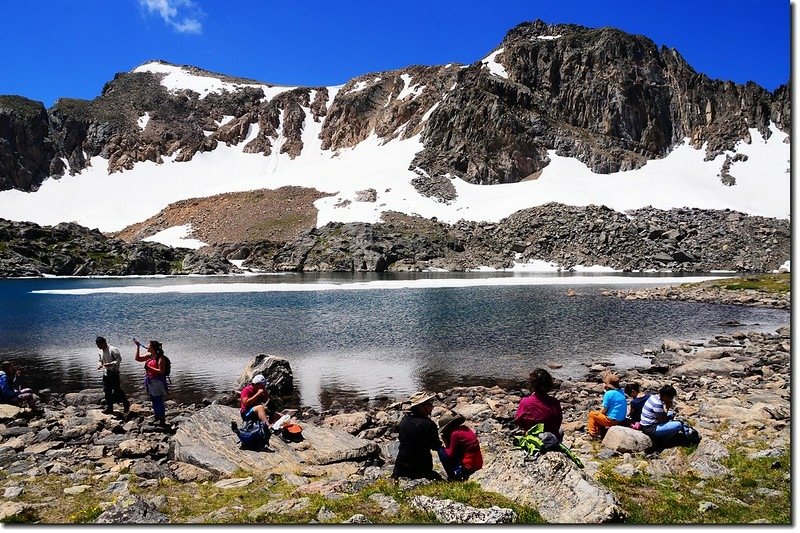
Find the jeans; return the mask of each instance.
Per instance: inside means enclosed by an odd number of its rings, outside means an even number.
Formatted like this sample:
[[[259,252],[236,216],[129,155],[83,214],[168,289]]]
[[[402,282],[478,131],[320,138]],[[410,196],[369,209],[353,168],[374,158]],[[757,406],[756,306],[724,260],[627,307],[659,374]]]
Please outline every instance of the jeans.
[[[676,421],[668,421],[657,425],[651,432],[651,436],[657,438],[663,438],[672,436],[679,432],[683,427],[682,422]]]
[[[155,419],[158,421],[165,421],[165,401],[163,396],[149,396],[152,402]]]
[[[438,451],[438,455],[450,481],[464,481],[468,479],[472,472],[466,469],[463,465],[455,463],[447,454],[444,448],[440,448]]]

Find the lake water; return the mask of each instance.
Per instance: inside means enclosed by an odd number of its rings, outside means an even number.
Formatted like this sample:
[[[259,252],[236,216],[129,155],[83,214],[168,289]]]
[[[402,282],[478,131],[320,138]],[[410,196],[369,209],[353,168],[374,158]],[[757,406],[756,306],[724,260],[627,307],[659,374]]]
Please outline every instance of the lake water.
[[[26,370],[26,385],[65,392],[101,386],[93,338],[101,334],[123,352],[123,383],[128,391],[141,389],[142,365],[134,362],[132,338],[160,340],[173,363],[173,398],[193,402],[231,388],[247,363],[257,353],[277,354],[290,360],[303,404],[325,406],[333,397],[394,397],[422,388],[439,389],[456,384],[489,383],[512,380],[524,382],[529,370],[552,361],[564,366],[552,373],[561,378],[582,375],[584,362],[610,358],[621,368],[643,363],[642,349],[656,348],[663,338],[694,339],[734,331],[722,323],[737,320],[752,330],[773,331],[790,320],[788,311],[679,302],[629,301],[599,295],[602,289],[684,281],[623,276],[577,276],[507,273],[428,273],[420,274],[295,274],[246,277],[199,277],[0,280],[0,358],[18,361]],[[574,288],[579,295],[568,298],[566,289]]]

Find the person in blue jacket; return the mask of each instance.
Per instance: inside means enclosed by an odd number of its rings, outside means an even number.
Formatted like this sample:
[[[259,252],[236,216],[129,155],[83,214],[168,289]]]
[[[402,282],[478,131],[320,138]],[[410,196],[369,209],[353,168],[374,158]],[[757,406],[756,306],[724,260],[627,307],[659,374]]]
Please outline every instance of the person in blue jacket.
[[[35,407],[36,399],[31,389],[17,389],[16,382],[21,373],[11,361],[5,361],[0,364],[0,403],[10,404],[22,407],[26,406],[32,409]]]

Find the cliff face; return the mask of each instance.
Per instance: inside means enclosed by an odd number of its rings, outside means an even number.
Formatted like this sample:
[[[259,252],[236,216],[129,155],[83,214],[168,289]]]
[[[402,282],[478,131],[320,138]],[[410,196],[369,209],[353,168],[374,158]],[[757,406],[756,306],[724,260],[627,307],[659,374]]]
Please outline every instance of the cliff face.
[[[187,67],[182,69],[193,76],[212,78],[228,84],[228,90],[201,94],[190,89],[168,89],[162,82],[167,75],[156,68],[118,74],[94,101],[63,99],[46,112],[40,104],[17,97],[0,98],[0,189],[35,190],[47,176],[81,171],[93,155],[108,158],[110,173],[131,168],[139,161],[161,162],[166,155],[185,162],[199,152],[214,150],[220,143],[237,144],[247,141],[244,151],[268,155],[277,149],[293,158],[303,154],[303,130],[316,123],[323,149],[336,150],[357,145],[373,134],[385,141],[421,135],[423,147],[410,166],[419,167],[422,178],[452,175],[477,184],[510,183],[533,177],[548,164],[547,150],[577,158],[599,173],[636,168],[667,153],[686,138],[712,158],[748,136],[748,128],[756,128],[768,138],[770,121],[787,133],[790,127],[790,87],[784,86],[771,93],[753,83],[742,85],[711,79],[694,71],[675,50],[657,47],[651,40],[612,29],[590,29],[573,25],[551,25],[538,21],[521,24],[509,32],[493,55],[471,65],[420,66],[359,76],[340,87],[282,88]]]

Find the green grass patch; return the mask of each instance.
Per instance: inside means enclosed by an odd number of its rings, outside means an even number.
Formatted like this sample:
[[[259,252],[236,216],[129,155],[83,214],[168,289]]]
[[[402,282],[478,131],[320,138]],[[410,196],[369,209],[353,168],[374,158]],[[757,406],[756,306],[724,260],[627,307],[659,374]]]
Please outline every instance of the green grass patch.
[[[735,291],[748,289],[768,293],[786,293],[790,291],[791,287],[791,276],[788,272],[778,274],[767,274],[750,276],[716,281],[712,285],[713,287]]]
[[[776,458],[751,459],[734,449],[730,457],[720,462],[732,471],[730,475],[720,478],[703,480],[689,472],[683,475],[655,479],[648,475],[638,475],[631,478],[622,477],[612,471],[618,461],[606,461],[601,468],[600,481],[616,494],[629,514],[629,523],[636,524],[746,524],[757,520],[775,524],[789,524],[791,519],[790,482],[787,475],[790,471],[790,457],[788,453]],[[777,491],[774,495],[757,493],[759,488]],[[702,513],[700,505],[706,501],[713,505]],[[681,451],[686,454],[691,453],[690,449]]]

